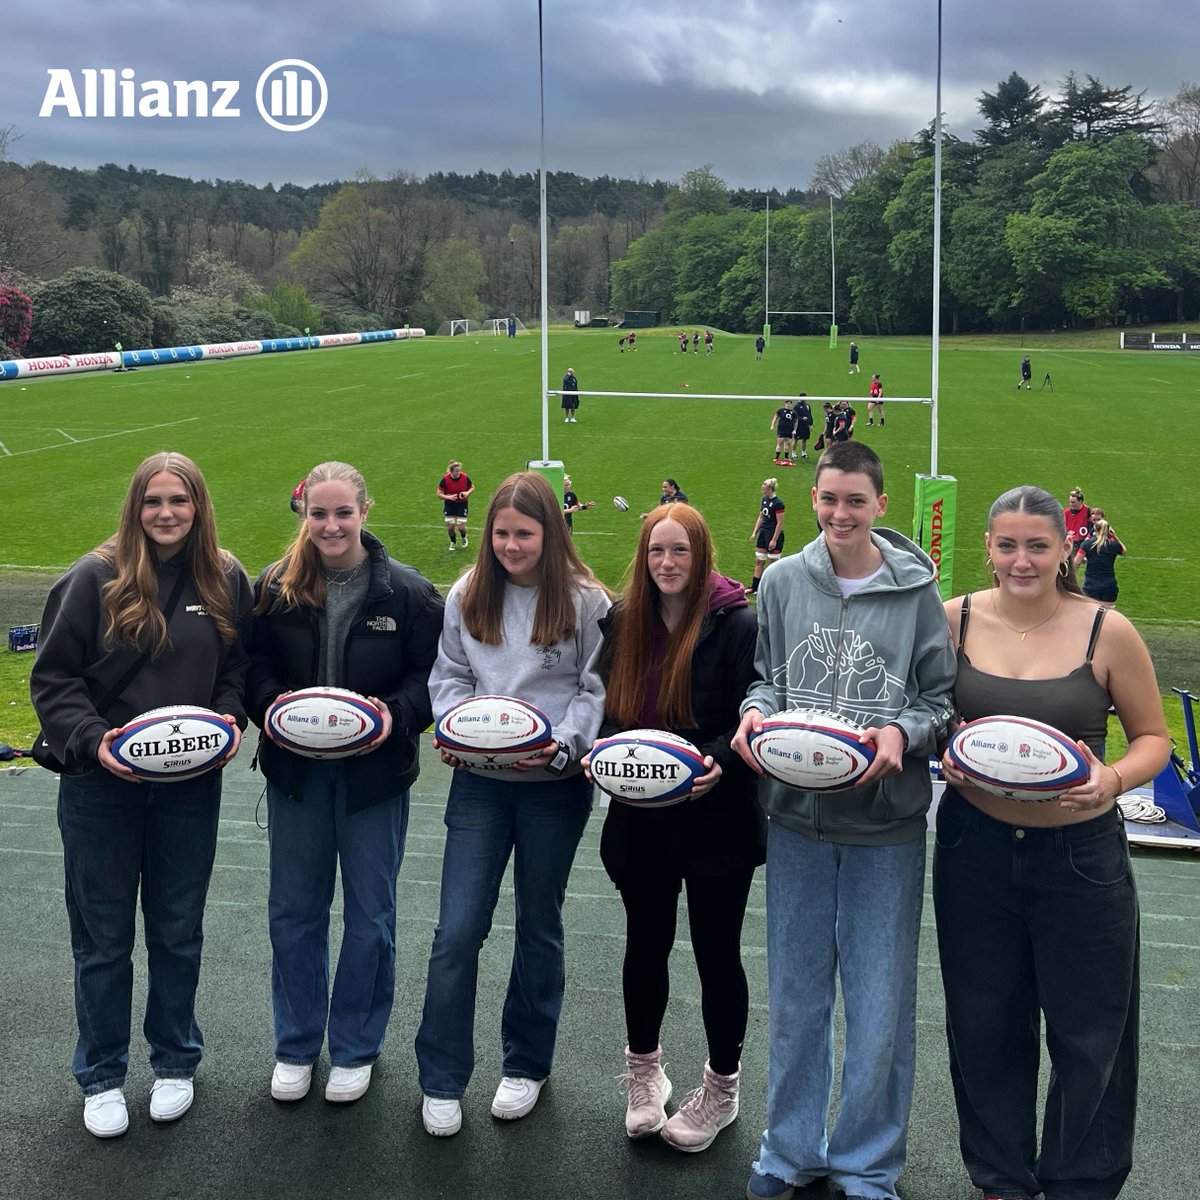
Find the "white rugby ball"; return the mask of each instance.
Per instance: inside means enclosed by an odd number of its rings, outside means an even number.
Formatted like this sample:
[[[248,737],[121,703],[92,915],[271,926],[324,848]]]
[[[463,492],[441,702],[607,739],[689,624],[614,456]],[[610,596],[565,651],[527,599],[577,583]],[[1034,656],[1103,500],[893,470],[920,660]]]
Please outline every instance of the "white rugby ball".
[[[337,687],[315,686],[290,692],[279,697],[268,709],[264,721],[274,741],[294,753],[308,758],[335,759],[357,754],[377,738],[383,728],[383,716],[377,707],[365,697],[351,690]]]
[[[628,511],[629,507],[628,501],[623,497],[618,495],[613,497],[612,503],[617,510],[623,512]]]
[[[435,733],[439,746],[465,764],[477,769],[490,770],[507,770],[512,763],[536,755],[553,741],[550,721],[540,709],[517,698],[505,696],[486,695],[473,697],[456,705],[442,714],[435,725]]]
[[[705,774],[704,757],[696,746],[684,739],[665,731],[636,728],[601,740],[590,751],[590,772],[596,785],[615,799],[636,807],[649,808],[666,806],[682,802],[691,791],[697,778]]]
[[[855,786],[874,761],[875,751],[870,744],[858,742],[864,728],[833,713],[807,709],[784,710],[763,720],[761,733],[751,732],[748,740],[753,757],[766,774],[788,786],[807,791],[839,790]]]
[[[1090,773],[1088,761],[1075,743],[1053,726],[1024,717],[998,715],[969,722],[958,729],[947,748],[950,760],[977,788],[1010,800],[1038,802],[1051,799],[1087,780]]]
[[[125,725],[109,747],[113,757],[141,779],[168,782],[182,781],[196,777],[222,765],[230,757],[235,741],[235,726],[222,715],[201,706],[184,705],[164,707],[147,711]]]

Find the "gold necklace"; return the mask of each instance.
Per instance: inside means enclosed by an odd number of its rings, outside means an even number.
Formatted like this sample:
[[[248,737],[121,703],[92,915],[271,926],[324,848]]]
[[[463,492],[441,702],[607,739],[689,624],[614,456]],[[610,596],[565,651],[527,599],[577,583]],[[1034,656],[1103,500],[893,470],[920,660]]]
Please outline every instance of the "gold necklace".
[[[1056,614],[1061,603],[1063,593],[1059,593],[1055,607],[1047,617],[1024,630],[1017,629],[1009,624],[1000,614],[995,601],[995,591],[989,594],[993,613],[1003,626],[1015,634],[1019,634],[1022,643],[1025,639],[1027,634],[1039,628],[1050,621]]]

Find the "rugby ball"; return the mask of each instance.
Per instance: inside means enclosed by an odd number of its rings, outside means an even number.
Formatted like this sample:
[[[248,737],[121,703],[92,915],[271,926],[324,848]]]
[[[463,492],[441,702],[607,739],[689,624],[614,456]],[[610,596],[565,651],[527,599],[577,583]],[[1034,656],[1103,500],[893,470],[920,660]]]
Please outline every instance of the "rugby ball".
[[[147,711],[125,725],[109,747],[113,757],[140,778],[148,781],[173,782],[194,778],[224,764],[230,756],[235,742],[235,726],[222,715],[203,707],[186,705],[164,707]]]
[[[614,799],[636,807],[653,808],[676,804],[685,799],[692,789],[697,778],[705,774],[704,756],[693,744],[668,732],[638,728],[600,740],[590,752],[590,773],[596,785]]]
[[[321,759],[335,759],[359,754],[380,735],[383,728],[383,715],[371,701],[356,692],[338,687],[315,686],[289,692],[281,696],[268,708],[264,723],[276,743],[300,756]]]
[[[748,739],[751,753],[766,774],[788,786],[807,791],[830,791],[854,787],[874,761],[875,751],[869,743],[859,743],[864,728],[833,713],[805,709],[784,711],[763,719],[761,733],[751,731]]]
[[[1088,761],[1075,743],[1059,730],[1047,724],[1023,717],[1000,715],[972,721],[959,728],[950,741],[947,757],[979,789],[1007,799],[1030,802],[1050,800],[1087,780],[1090,773]]]
[[[628,511],[629,507],[628,501],[623,496],[614,496],[612,502],[614,507],[619,511],[623,512]]]
[[[474,769],[505,770],[518,760],[536,756],[553,741],[549,719],[538,708],[514,697],[490,695],[472,697],[441,714],[435,726],[435,733],[439,747]]]

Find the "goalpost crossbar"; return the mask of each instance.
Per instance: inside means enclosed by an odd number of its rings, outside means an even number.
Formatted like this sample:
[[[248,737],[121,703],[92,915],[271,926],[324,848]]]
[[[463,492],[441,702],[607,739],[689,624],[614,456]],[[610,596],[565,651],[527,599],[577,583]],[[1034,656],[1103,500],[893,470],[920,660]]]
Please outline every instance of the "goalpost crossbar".
[[[812,315],[833,316],[833,310],[768,310],[767,316],[780,315]]]
[[[707,399],[773,401],[795,400],[800,398],[798,393],[788,394],[718,394],[694,392],[689,389],[678,392],[649,392],[599,391],[580,389],[566,394],[582,396],[622,398]],[[870,396],[822,395],[807,394],[802,398],[810,404],[834,403],[846,400],[866,403],[870,401]],[[926,405],[932,405],[931,397],[903,397],[883,396],[876,402],[893,403],[912,403]],[[561,390],[548,390],[547,396],[560,396],[564,394]]]

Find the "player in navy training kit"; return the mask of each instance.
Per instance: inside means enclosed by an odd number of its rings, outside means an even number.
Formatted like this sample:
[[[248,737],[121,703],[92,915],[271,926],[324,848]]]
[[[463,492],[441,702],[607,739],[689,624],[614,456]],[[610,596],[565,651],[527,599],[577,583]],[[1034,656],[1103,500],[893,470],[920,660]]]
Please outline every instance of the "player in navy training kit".
[[[797,415],[793,406],[793,401],[789,398],[784,401],[784,405],[777,409],[771,421],[770,428],[776,432],[776,440],[774,464],[790,466],[792,462],[789,455],[794,456],[794,442],[797,423]]]
[[[1021,365],[1021,380],[1016,387],[1019,391],[1023,383],[1026,390],[1031,390],[1031,385],[1032,371],[1030,358],[1027,354],[1022,360]]]
[[[706,356],[712,353],[714,349],[714,337],[711,330],[706,330],[704,336],[705,350]]]
[[[847,374],[853,374],[860,373],[859,358],[859,350],[856,343],[852,341],[849,347],[849,361],[850,369]]]
[[[850,440],[853,436],[856,419],[856,410],[851,407],[848,401],[840,401],[835,411],[832,435],[833,442],[844,442]]]
[[[759,335],[755,341],[755,354],[756,360],[761,359],[766,344],[763,336]]]
[[[797,423],[795,436],[793,440],[792,459],[796,459],[795,446],[799,443],[800,457],[808,459],[807,444],[813,421],[812,412],[803,392],[795,405]]]
[[[746,590],[747,596],[756,594],[760,578],[768,563],[776,561],[781,555],[784,545],[783,527],[785,507],[784,502],[777,495],[778,479],[766,478],[761,485],[762,497],[760,511],[750,538],[756,548],[755,553],[756,560],[752,584]]]

